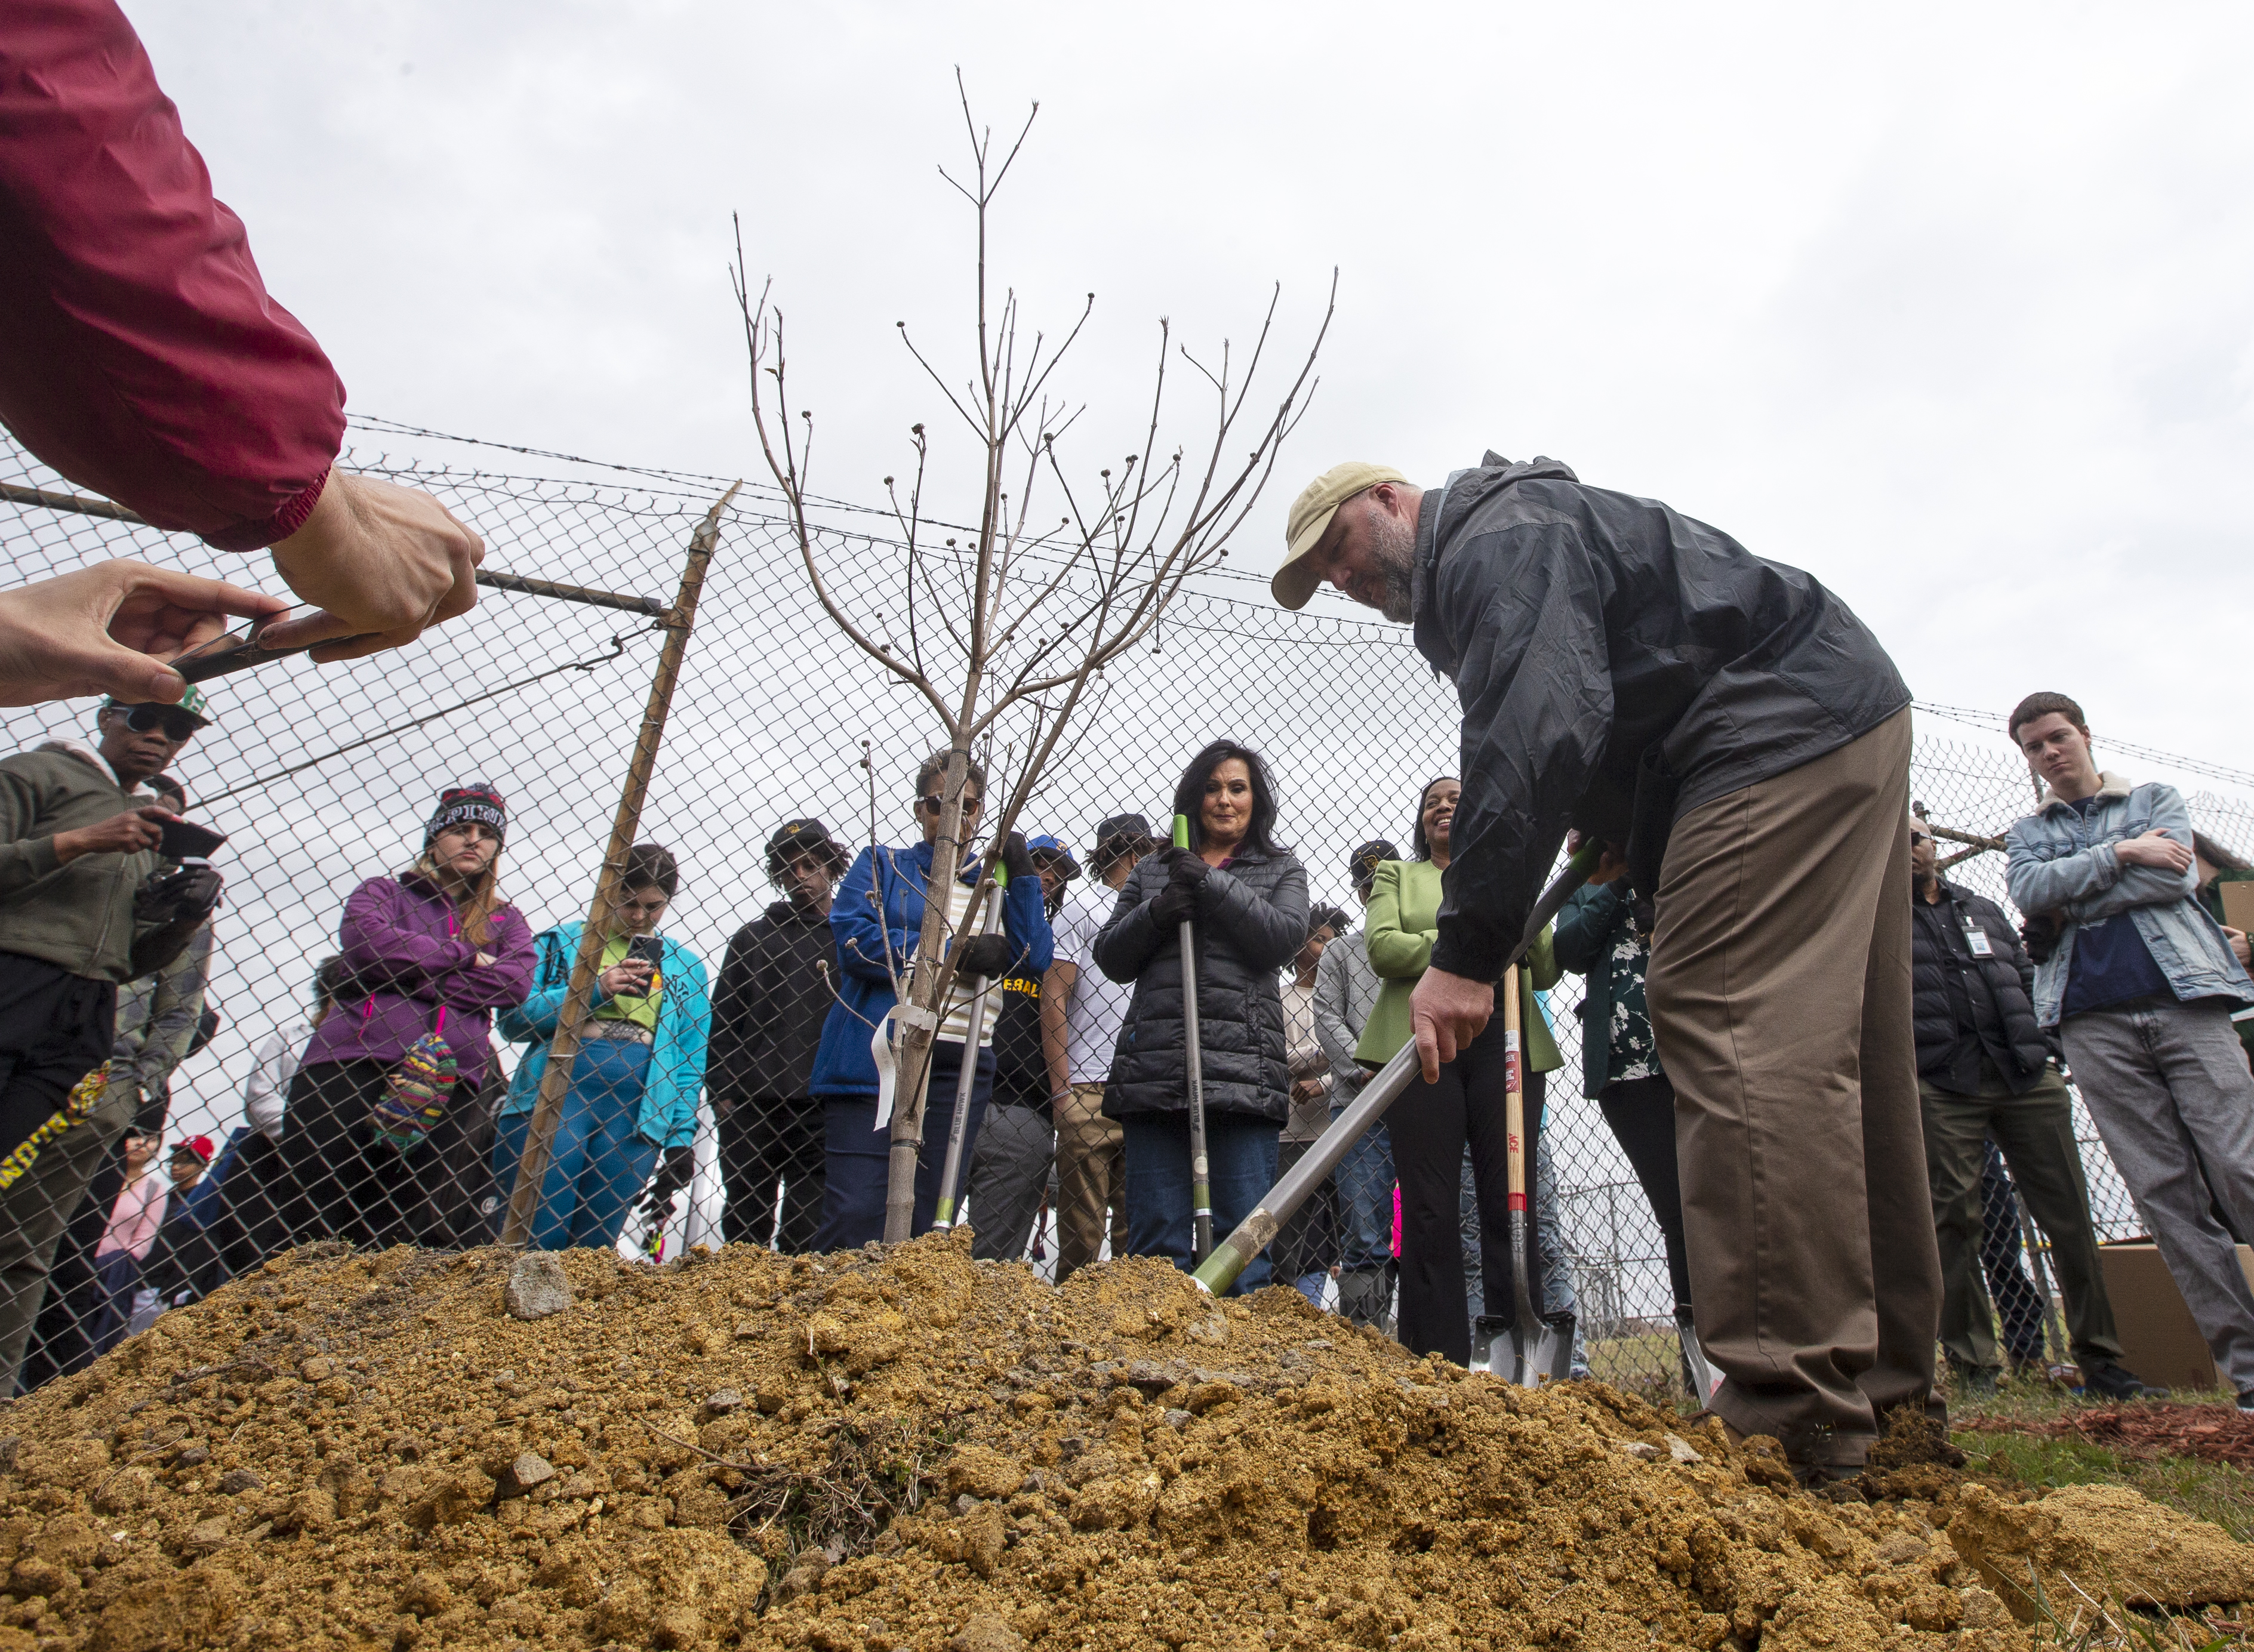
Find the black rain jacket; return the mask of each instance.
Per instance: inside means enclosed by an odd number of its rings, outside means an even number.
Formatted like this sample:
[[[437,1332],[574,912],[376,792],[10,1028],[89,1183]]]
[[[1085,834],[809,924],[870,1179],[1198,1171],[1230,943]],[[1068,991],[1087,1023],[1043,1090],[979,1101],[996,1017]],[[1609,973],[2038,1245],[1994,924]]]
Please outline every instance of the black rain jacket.
[[[730,942],[713,1000],[705,1081],[713,1100],[724,1110],[738,1103],[798,1100],[808,1096],[815,1057],[839,975],[834,931],[828,919],[779,900],[738,931]]]
[[[1294,959],[1306,937],[1309,902],[1306,871],[1286,849],[1269,857],[1249,850],[1209,872],[1200,887],[1195,916],[1201,1076],[1207,1112],[1249,1116],[1282,1124],[1289,1115],[1291,1079],[1278,971]],[[1140,861],[1118,894],[1114,912],[1091,948],[1096,963],[1111,981],[1134,984],[1133,998],[1120,1033],[1103,1103],[1105,1115],[1187,1111],[1181,965],[1178,926],[1154,922],[1149,908],[1167,881],[1169,867],[1154,855]]]
[[[1631,847],[1640,819],[1663,833],[1686,810],[1842,747],[1908,705],[1911,696],[1884,649],[1845,606],[1807,573],[1754,556],[1727,536],[1658,502],[1581,485],[1566,466],[1544,458],[1514,465],[1490,452],[1481,465],[1424,494],[1418,526],[1414,640],[1427,661],[1456,682],[1463,711],[1462,786],[1432,965],[1476,980],[1493,980],[1520,934],[1569,825]],[[1639,763],[1651,769],[1639,799]]]
[[[1913,892],[1913,1012],[1920,1075],[1950,1093],[1970,1096],[1980,1092],[1980,1057],[1984,1053],[2015,1095],[2026,1092],[2040,1079],[2050,1053],[2033,1006],[2034,971],[2013,924],[1997,903],[1942,881],[1942,901],[1932,904]],[[1993,956],[1983,961],[1973,955],[1964,928],[1968,920],[1987,935]]]

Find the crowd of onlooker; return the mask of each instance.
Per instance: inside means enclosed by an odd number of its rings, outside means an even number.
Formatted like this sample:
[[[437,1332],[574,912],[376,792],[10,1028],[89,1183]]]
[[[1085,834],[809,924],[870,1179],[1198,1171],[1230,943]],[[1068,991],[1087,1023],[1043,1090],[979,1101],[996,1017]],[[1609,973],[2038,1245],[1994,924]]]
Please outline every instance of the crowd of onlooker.
[[[94,745],[64,739],[0,762],[0,1121],[16,1151],[0,1162],[0,1358],[26,1387],[83,1364],[160,1313],[297,1242],[473,1246],[499,1237],[537,1111],[554,1122],[528,1232],[536,1247],[618,1246],[631,1226],[660,1228],[696,1174],[699,1129],[714,1135],[725,1241],[822,1251],[863,1245],[884,1234],[899,1002],[936,889],[948,934],[968,933],[931,1048],[913,1230],[963,1205],[982,1259],[1042,1258],[1060,1281],[1108,1253],[1192,1259],[1194,1196],[1186,1031],[1194,992],[1213,1223],[1232,1228],[1411,1036],[1409,995],[1430,962],[1461,786],[1442,775],[1399,804],[1407,842],[1364,842],[1345,866],[1358,911],[1312,903],[1261,754],[1222,739],[1188,761],[1172,798],[1177,842],[1134,811],[1110,814],[1082,848],[1040,833],[982,834],[986,774],[967,764],[957,864],[938,867],[948,752],[933,753],[915,778],[913,841],[848,850],[818,818],[784,819],[766,839],[763,870],[780,897],[734,934],[718,973],[663,928],[682,872],[664,846],[632,849],[598,936],[575,919],[538,931],[502,894],[508,804],[483,782],[444,791],[408,864],[351,891],[308,1014],[257,1046],[234,1130],[166,1142],[172,1071],[205,1040],[216,873],[102,835],[119,812],[181,798],[163,771],[212,716],[200,695],[180,707],[104,705]],[[2144,1394],[2116,1335],[2073,1124],[2069,1069],[2139,1210],[2230,1380],[2254,1390],[2254,1311],[2231,1250],[2254,1204],[2253,1088],[2233,1012],[2251,1007],[2245,934],[2222,922],[2217,887],[2254,872],[2192,828],[2174,792],[2098,773],[2073,703],[2036,696],[2012,724],[2048,796],[2009,836],[2010,888],[2027,922],[1948,880],[1922,815],[1907,822],[1915,1025],[1926,1152],[1946,1291],[1939,1339],[1961,1383],[2052,1367],[2024,1237],[2040,1226],[2081,1383],[2104,1395]],[[1516,971],[1535,1215],[1527,1255],[1512,1255],[1507,1210],[1504,1018],[1400,1098],[1236,1284],[1282,1283],[1419,1351],[1469,1359],[1487,1305],[1508,1303],[1518,1268],[1546,1313],[1574,1308],[1543,1109],[1560,1082],[1595,1102],[1649,1204],[1685,1348],[1695,1330],[1673,1094],[1645,999],[1651,917],[1609,850]],[[542,1107],[542,1081],[583,951],[594,974],[567,1082]],[[1547,1018],[1548,991],[1568,972],[1582,978],[1578,1072],[1570,1073]],[[941,1186],[961,1108],[958,1185]],[[1184,924],[1197,936],[1194,986],[1183,971]]]

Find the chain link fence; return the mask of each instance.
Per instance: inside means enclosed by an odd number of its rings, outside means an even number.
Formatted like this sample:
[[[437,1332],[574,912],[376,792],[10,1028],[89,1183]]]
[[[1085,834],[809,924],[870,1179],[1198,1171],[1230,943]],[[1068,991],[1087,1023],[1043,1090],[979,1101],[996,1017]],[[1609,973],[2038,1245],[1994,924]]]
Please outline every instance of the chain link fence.
[[[584,920],[691,539],[727,480],[542,456],[543,477],[430,459],[449,438],[360,421],[346,466],[426,487],[485,536],[500,587],[416,647],[338,667],[283,662],[210,684],[210,721],[172,762],[192,817],[228,835],[214,860],[228,881],[208,947],[122,993],[108,1088],[0,1189],[4,1300],[30,1326],[24,1384],[77,1367],[140,1325],[298,1240],[467,1246],[498,1234],[531,1098],[526,1055],[546,1047],[572,948],[528,938]],[[821,1110],[804,1101],[802,1064],[833,1000],[824,926],[791,906],[789,853],[771,872],[767,841],[787,821],[819,819],[844,853],[919,839],[911,806],[920,760],[939,741],[917,704],[850,646],[822,615],[772,493],[746,486],[719,514],[719,537],[636,838],[671,850],[680,878],[658,928],[670,943],[658,992],[609,999],[566,1104],[539,1231],[649,1257],[725,1241],[807,1243],[822,1166]],[[1396,626],[1275,608],[1260,581],[1222,574],[1186,591],[1147,647],[1108,668],[1020,822],[1070,847],[1082,873],[1064,898],[1107,911],[1092,850],[1100,820],[1139,812],[1163,830],[1176,777],[1191,753],[1223,734],[1265,752],[1280,787],[1281,835],[1307,867],[1314,900],[1357,914],[1348,857],[1371,838],[1407,847],[1421,788],[1456,764],[1457,704]],[[1658,1392],[1675,1380],[1671,1292],[1652,1214],[1595,1104],[1580,1096],[1581,980],[1566,974],[1542,999],[1564,1060],[1546,1093],[1551,1298],[1575,1296],[1586,1357],[1598,1374]],[[440,791],[475,780],[507,800],[497,886],[525,923],[496,930],[497,962],[426,972],[372,931],[341,942],[347,900],[415,864]],[[395,1058],[304,1063],[321,965],[340,955],[330,1017],[368,1018],[382,992],[467,1004],[481,968],[499,1010],[486,1060],[471,1008],[452,1022],[458,1081],[435,1127],[406,1153],[377,1140],[369,1110]],[[19,581],[122,553],[278,589],[263,563],[68,505],[69,487],[11,445],[0,449],[0,529]],[[1921,715],[1912,793],[1967,855],[1948,875],[2001,901],[2002,856],[1983,848],[2033,801],[2025,769],[1995,726],[1942,707]],[[818,522],[822,564],[844,602],[872,611],[900,567],[888,518],[836,506]],[[1031,980],[1004,990],[998,1098],[1046,1096]],[[0,750],[99,738],[95,705],[80,701],[9,712]],[[1032,1265],[1053,1275],[1074,1188],[1034,1189],[1016,1226]],[[2085,1116],[2080,1130],[2098,1228],[2116,1238],[2141,1225]],[[2189,797],[2202,831],[2254,858],[2254,804],[2207,787]],[[688,1146],[695,1173],[671,1202],[644,1195],[671,1147]],[[1024,761],[1027,724],[1001,726],[988,757],[998,772]],[[371,1047],[333,1028],[312,1054]],[[1015,1133],[1019,1158],[1045,1151],[1038,1125]]]

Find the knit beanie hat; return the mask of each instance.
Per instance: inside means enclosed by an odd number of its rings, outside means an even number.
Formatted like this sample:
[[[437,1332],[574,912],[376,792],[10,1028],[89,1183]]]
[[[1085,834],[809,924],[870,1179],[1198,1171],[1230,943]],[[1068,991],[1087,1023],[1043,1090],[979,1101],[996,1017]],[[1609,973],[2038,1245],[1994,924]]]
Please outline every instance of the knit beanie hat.
[[[435,811],[426,824],[425,845],[426,849],[439,833],[452,827],[471,822],[485,825],[504,839],[508,822],[505,802],[495,788],[485,781],[472,781],[467,784],[443,791]]]

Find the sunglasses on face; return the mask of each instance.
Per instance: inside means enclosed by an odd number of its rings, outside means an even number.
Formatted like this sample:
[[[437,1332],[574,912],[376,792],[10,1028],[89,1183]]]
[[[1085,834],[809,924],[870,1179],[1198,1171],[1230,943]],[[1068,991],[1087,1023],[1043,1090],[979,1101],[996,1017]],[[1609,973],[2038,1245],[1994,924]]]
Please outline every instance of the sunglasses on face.
[[[192,737],[203,724],[191,714],[178,708],[153,704],[142,704],[131,708],[124,713],[127,728],[142,732],[161,729],[168,739],[182,741]]]

